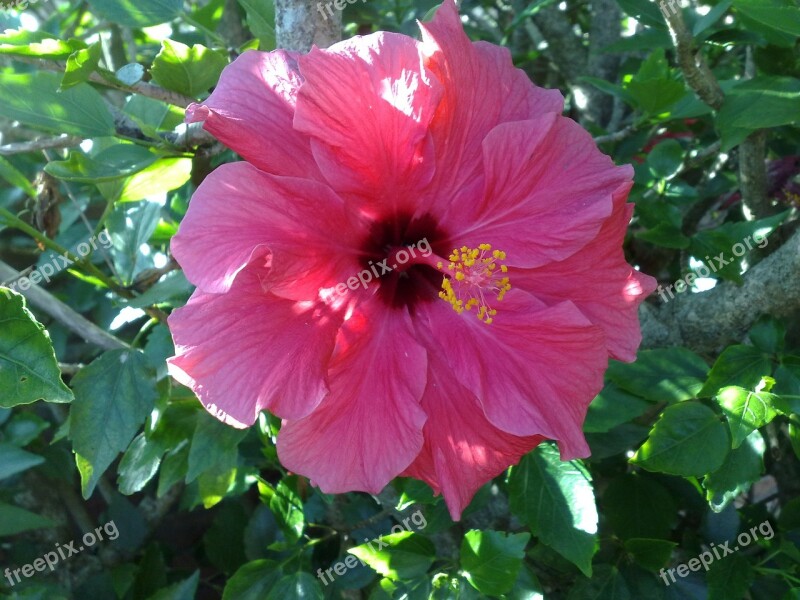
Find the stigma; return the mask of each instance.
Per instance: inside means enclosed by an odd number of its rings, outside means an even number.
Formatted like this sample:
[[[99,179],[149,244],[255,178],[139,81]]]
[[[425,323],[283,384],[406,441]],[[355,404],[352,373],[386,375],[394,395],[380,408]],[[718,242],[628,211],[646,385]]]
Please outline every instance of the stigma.
[[[495,300],[499,302],[512,287],[507,275],[508,267],[500,262],[506,259],[506,253],[500,250],[492,250],[491,244],[481,244],[476,248],[463,247],[454,250],[449,257],[449,263],[437,262],[437,268],[445,273],[439,297],[448,302],[457,313],[469,312],[475,309],[477,318],[487,324],[491,324],[498,311],[489,303]]]

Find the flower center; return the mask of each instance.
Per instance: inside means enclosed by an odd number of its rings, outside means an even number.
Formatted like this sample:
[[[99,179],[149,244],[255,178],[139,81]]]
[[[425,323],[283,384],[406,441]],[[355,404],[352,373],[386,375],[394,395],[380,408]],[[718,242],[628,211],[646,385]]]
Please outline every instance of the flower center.
[[[492,250],[491,244],[480,244],[478,248],[472,249],[465,246],[454,250],[449,257],[449,263],[438,262],[437,269],[446,271],[439,297],[449,302],[458,314],[477,308],[477,318],[487,324],[491,324],[498,311],[491,307],[487,298],[493,296],[500,302],[511,287],[507,273],[507,266],[499,262],[506,258],[506,253],[500,250]]]

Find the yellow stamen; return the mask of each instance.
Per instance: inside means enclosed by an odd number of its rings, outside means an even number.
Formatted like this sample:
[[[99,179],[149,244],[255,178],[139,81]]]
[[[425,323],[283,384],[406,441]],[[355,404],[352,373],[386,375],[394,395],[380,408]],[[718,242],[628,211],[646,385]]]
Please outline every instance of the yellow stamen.
[[[437,265],[440,270],[446,271],[439,297],[450,303],[453,309],[459,314],[477,308],[477,318],[487,324],[491,324],[498,311],[487,304],[486,291],[496,295],[497,301],[502,301],[504,296],[511,288],[509,277],[504,275],[508,270],[507,266],[497,262],[506,259],[506,252],[499,250],[492,251],[491,244],[480,244],[477,249],[463,246],[459,249],[454,249],[448,258],[450,262],[445,269],[441,261]]]

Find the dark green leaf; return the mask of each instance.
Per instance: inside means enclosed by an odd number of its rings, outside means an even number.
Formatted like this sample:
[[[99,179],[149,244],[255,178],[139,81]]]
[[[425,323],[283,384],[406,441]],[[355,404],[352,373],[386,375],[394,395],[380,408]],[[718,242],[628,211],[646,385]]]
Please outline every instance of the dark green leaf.
[[[87,48],[79,50],[70,55],[67,61],[66,70],[59,87],[59,91],[65,90],[87,81],[92,73],[97,69],[102,53],[102,48],[100,42],[96,42]]]
[[[669,561],[673,550],[678,544],[671,541],[660,539],[632,538],[626,541],[624,545],[626,551],[631,554],[635,562],[648,569],[655,571],[665,566]]]
[[[435,547],[425,536],[408,531],[382,536],[378,540],[352,548],[348,551],[385,577],[395,580],[404,580],[416,578],[426,573],[435,559],[436,555]]]
[[[699,402],[687,401],[667,407],[650,432],[650,437],[639,449],[630,461],[648,470],[684,476],[700,476],[715,471],[721,467],[730,449],[730,440],[725,427],[714,412]]]
[[[511,474],[509,484],[511,510],[528,525],[535,536],[579,567],[585,574],[590,575],[592,557],[596,549],[596,537],[598,518],[591,481],[587,472],[578,461],[561,462],[556,446],[550,444],[542,444],[533,452],[525,456]]]
[[[28,531],[56,526],[53,522],[36,514],[12,505],[4,504],[0,504],[0,537],[9,536]]]
[[[276,48],[275,19],[275,12],[273,0],[239,0],[239,4],[245,9],[248,27],[253,34],[259,41],[259,49],[263,51],[270,51]]]
[[[216,84],[222,70],[228,62],[224,55],[197,44],[191,47],[172,40],[163,40],[161,50],[154,60],[151,72],[154,80],[163,87],[193,97],[205,92]]]
[[[754,431],[772,420],[776,414],[773,408],[777,398],[774,394],[763,392],[752,392],[737,386],[724,387],[717,396],[716,400],[726,415],[732,436],[732,448],[738,448],[747,437]]]
[[[128,27],[144,27],[159,24],[173,19],[179,14],[183,6],[182,0],[90,0],[89,4],[91,5],[95,13],[111,22]]]
[[[753,483],[760,478],[764,470],[763,456],[766,447],[763,437],[758,431],[754,431],[746,439],[742,445],[730,452],[722,466],[716,471],[704,478],[703,484],[709,504],[715,512],[720,512],[740,494],[747,491]]]
[[[44,328],[26,307],[22,296],[4,288],[0,288],[0,320],[3,330],[0,341],[0,407],[6,408],[35,402],[41,400],[57,403],[67,403],[72,401],[73,395],[61,379],[61,375],[53,348],[48,334]]]
[[[155,387],[155,374],[144,354],[138,351],[114,350],[105,353],[79,372],[72,380],[75,398],[70,418],[70,437],[79,460],[84,498],[89,498],[99,478],[121,451],[127,448],[153,408],[157,394]]]
[[[611,481],[602,498],[604,512],[615,534],[622,539],[642,538],[668,539],[677,518],[677,506],[668,490],[647,476],[636,474],[625,474]]]
[[[45,171],[53,176],[67,181],[95,183],[114,180],[126,177],[138,172],[154,163],[158,157],[142,147],[134,144],[116,144],[103,150],[97,158],[92,158],[80,151],[72,151],[67,161],[55,161],[48,163],[45,167]]]
[[[191,446],[189,457],[189,466],[186,475],[186,483],[190,483],[205,471],[218,467],[223,471],[234,468],[238,461],[238,444],[246,437],[247,431],[233,428],[224,424],[207,414],[201,414],[198,419]]]
[[[525,548],[530,538],[529,533],[511,534],[489,530],[471,530],[465,534],[461,547],[461,566],[467,579],[473,587],[484,594],[497,595],[508,592],[512,589],[522,564]]]
[[[278,564],[270,560],[256,560],[241,567],[228,582],[223,593],[223,600],[263,600],[282,577]]]
[[[701,357],[684,348],[676,347],[666,349],[644,350],[639,352],[636,362],[630,364],[611,361],[607,374],[609,379],[622,389],[653,402],[675,402],[694,398],[702,387],[708,373],[708,367]]]
[[[24,124],[59,134],[63,133],[89,137],[113,135],[115,131],[113,119],[100,94],[87,84],[79,84],[62,92],[57,92],[61,80],[58,74],[46,72],[38,72],[30,74],[0,74],[0,112],[6,118],[19,121]]]
[[[704,398],[716,395],[721,388],[729,386],[737,386],[749,389],[754,389],[764,376],[772,375],[772,364],[769,358],[761,351],[751,346],[741,345],[733,345],[727,347],[718,358],[714,364],[700,393]]]
[[[149,600],[195,600],[200,578],[200,572],[196,571],[192,576],[167,588],[161,590],[149,598]]]
[[[23,472],[44,462],[44,458],[21,449],[16,446],[5,443],[0,443],[0,480],[2,480],[16,474]]]
[[[608,383],[589,406],[584,426],[584,432],[606,432],[617,426],[641,415],[653,406],[646,401],[622,390],[613,383]]]
[[[663,179],[668,179],[677,174],[683,162],[683,149],[679,143],[672,139],[667,139],[657,144],[650,152],[647,159],[647,163],[651,173],[656,177]]]
[[[323,600],[323,593],[320,584],[311,574],[303,572],[299,572],[294,574],[288,575],[279,580],[265,600]]]
[[[734,598],[744,598],[753,578],[753,574],[748,560],[739,554],[734,554],[712,562],[707,574],[708,600],[730,600]]]

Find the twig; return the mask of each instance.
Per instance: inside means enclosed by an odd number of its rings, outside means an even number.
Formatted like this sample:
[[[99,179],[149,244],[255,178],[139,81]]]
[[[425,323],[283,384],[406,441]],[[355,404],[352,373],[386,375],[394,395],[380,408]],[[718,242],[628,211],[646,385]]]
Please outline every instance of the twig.
[[[76,136],[58,136],[60,137],[44,138],[30,141],[10,143],[0,147],[0,155],[7,156],[17,154],[40,151],[48,149],[58,149],[72,147],[80,145],[84,139]]]
[[[594,142],[599,145],[600,144],[619,141],[626,138],[636,131],[636,127],[633,125],[628,125],[622,129],[613,133],[595,137]]]
[[[182,94],[168,90],[146,82],[139,82],[130,86],[109,80],[97,73],[92,73],[87,80],[91,82],[130,93],[135,93],[184,108],[196,100]],[[33,65],[40,69],[64,73],[66,67],[65,62],[14,55],[12,60]]]
[[[676,51],[679,64],[686,80],[689,85],[703,101],[714,109],[719,110],[722,105],[724,98],[723,92],[701,53],[695,46],[695,41],[685,24],[681,8],[664,11],[665,18]]]
[[[72,332],[78,335],[88,342],[106,350],[121,349],[129,348],[128,344],[112,335],[89,321],[81,315],[43,289],[34,285],[27,290],[19,292],[33,305],[59,322]],[[4,262],[0,260],[0,280],[10,280],[19,276],[18,272]]]

